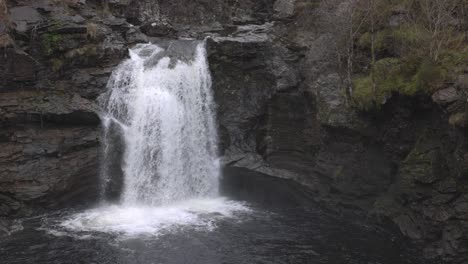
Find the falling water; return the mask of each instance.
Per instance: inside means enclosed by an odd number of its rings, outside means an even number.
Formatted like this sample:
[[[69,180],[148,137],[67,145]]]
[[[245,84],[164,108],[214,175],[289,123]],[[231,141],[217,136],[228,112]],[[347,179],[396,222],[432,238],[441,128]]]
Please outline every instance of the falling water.
[[[122,170],[123,174],[123,191],[121,199],[124,205],[162,205],[194,198],[212,197],[217,195],[218,190],[219,166],[217,155],[217,135],[215,126],[210,74],[207,62],[205,46],[203,42],[179,42],[172,43],[165,49],[153,44],[140,44],[130,51],[130,58],[121,64],[114,72],[108,84],[108,93],[101,98],[101,104],[104,110],[103,121],[105,134],[110,134],[109,130],[119,127],[124,147]],[[104,171],[104,178],[108,182],[113,176]],[[105,152],[105,159],[112,158],[114,153]],[[105,145],[116,144],[108,137]]]
[[[248,212],[248,208],[241,202],[230,201],[218,195],[218,186],[220,166],[217,154],[217,139],[210,73],[208,67],[204,42],[184,41],[176,41],[159,45],[149,44],[140,44],[130,51],[130,58],[119,65],[110,78],[107,93],[100,97],[104,132],[103,157],[103,191],[106,197],[115,196],[121,198],[118,204],[103,203],[101,207],[91,209],[71,216],[58,225],[58,229],[74,232],[98,232],[113,233],[132,237],[142,235],[157,236],[164,233],[175,232],[181,228],[193,227],[197,229],[212,230],[219,219],[235,217],[237,213]]]

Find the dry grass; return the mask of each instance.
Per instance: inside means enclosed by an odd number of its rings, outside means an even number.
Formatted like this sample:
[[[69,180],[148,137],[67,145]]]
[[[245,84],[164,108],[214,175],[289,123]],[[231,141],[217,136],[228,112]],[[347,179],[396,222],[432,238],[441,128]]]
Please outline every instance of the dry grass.
[[[0,48],[4,48],[10,46],[14,44],[13,39],[9,36],[8,31],[8,27],[10,26],[10,22],[8,16],[8,11],[6,3],[6,0],[0,0],[0,23],[2,23],[7,26],[6,31],[7,32],[0,32]]]
[[[5,48],[13,45],[14,43],[10,36],[7,34],[3,34],[5,35],[0,35],[0,48]]]
[[[87,24],[87,37],[91,39],[95,39],[97,36],[98,27],[94,22],[93,24],[92,22]]]

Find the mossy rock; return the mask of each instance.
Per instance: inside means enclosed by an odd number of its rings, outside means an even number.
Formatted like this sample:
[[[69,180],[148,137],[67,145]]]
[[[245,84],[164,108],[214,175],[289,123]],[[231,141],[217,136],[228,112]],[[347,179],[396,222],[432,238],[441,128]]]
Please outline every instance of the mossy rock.
[[[397,58],[385,58],[376,62],[370,75],[354,78],[353,83],[354,88],[353,99],[359,109],[368,110],[373,107],[379,108],[393,93],[398,93],[411,96],[419,92],[421,87],[416,85],[415,81],[412,77],[408,75],[405,65]],[[374,92],[373,82],[375,82],[375,90]]]
[[[50,33],[46,33],[41,36],[41,44],[43,53],[47,56],[51,55],[56,51],[60,49],[60,44],[62,40],[62,36],[60,34]]]
[[[422,135],[411,151],[401,165],[400,171],[401,181],[403,189],[411,191],[417,185],[423,185],[432,184],[442,179],[444,174],[443,169],[445,166],[445,161],[442,154],[442,147],[440,144],[440,139],[429,131],[425,131]]]
[[[64,64],[63,60],[58,58],[54,58],[49,61],[51,65],[52,69],[52,71],[57,72],[62,69],[62,68]]]
[[[417,58],[411,57],[404,60],[399,58],[385,58],[377,61],[368,75],[364,76],[355,77],[353,81],[354,90],[353,95],[353,100],[358,108],[364,110],[368,110],[374,107],[379,108],[394,93],[409,96],[414,96],[418,94],[430,94],[443,87],[449,78],[447,68],[440,64],[427,59],[423,60]]]
[[[394,48],[394,42],[393,38],[394,38],[392,31],[389,29],[384,29],[386,30],[379,31],[375,33],[374,40],[374,44],[375,52],[378,53],[391,52]],[[363,49],[369,50],[370,52],[372,43],[372,37],[370,32],[366,32],[362,34],[358,40],[358,46]]]

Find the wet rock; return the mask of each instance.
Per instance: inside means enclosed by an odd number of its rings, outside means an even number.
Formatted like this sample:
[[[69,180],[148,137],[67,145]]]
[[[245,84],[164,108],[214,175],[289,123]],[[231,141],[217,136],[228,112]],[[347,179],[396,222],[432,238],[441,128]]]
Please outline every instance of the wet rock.
[[[141,26],[141,31],[146,35],[150,37],[174,37],[176,34],[176,30],[168,23],[161,23],[151,22],[153,23],[148,23]]]
[[[125,37],[128,43],[134,44],[135,43],[145,43],[149,42],[148,36],[147,36],[141,32],[138,28],[134,27],[132,27],[125,33]]]
[[[112,72],[112,67],[107,68],[87,68],[78,70],[73,76],[71,81],[72,83],[73,90],[82,97],[89,99],[93,99],[97,98],[100,94],[104,93],[106,88],[107,82]]]

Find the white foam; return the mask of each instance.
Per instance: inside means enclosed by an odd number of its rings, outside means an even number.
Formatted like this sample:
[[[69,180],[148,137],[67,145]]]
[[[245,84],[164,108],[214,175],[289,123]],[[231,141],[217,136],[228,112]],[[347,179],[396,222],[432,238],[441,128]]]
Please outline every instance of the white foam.
[[[152,207],[141,207],[115,206],[101,207],[73,215],[58,225],[68,231],[79,232],[97,232],[117,234],[125,237],[146,236],[158,236],[163,234],[172,233],[185,228],[200,230],[210,231],[216,228],[216,221],[226,218],[235,218],[242,213],[251,211],[244,203],[230,201],[223,198],[215,199],[200,199],[184,201],[170,206]]]

